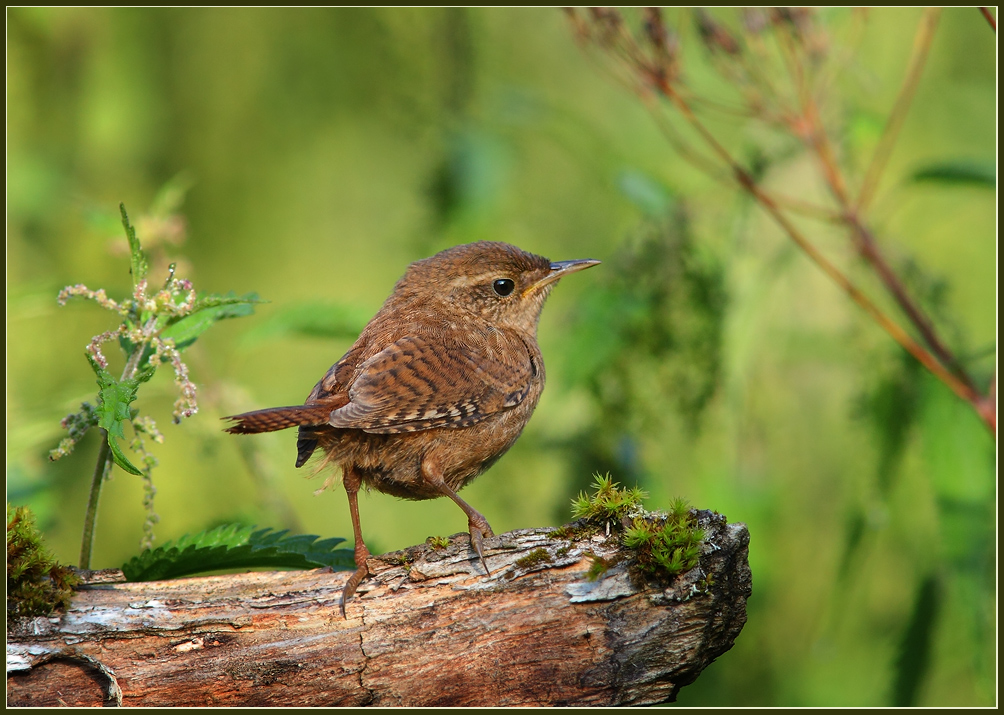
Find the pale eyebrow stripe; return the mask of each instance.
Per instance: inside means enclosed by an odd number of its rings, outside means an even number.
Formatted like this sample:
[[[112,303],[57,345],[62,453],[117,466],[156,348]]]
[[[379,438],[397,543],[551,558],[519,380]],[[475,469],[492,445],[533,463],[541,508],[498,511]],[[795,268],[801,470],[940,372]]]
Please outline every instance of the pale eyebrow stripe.
[[[465,287],[484,284],[499,278],[508,278],[513,279],[506,273],[502,273],[495,271],[480,274],[473,276],[458,276],[449,282],[449,287]]]

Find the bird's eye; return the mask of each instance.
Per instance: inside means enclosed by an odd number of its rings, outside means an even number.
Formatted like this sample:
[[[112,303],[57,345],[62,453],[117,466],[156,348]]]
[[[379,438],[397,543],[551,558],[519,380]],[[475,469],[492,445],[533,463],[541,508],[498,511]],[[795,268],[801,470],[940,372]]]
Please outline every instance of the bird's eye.
[[[492,286],[495,293],[500,296],[503,297],[510,295],[513,291],[515,286],[514,281],[506,278],[507,279],[498,279],[493,282]]]

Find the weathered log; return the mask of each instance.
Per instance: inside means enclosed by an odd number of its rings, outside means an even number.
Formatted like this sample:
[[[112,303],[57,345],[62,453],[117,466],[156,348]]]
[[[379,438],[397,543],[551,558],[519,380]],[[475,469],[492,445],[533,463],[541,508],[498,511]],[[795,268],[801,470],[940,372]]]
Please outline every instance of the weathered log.
[[[80,590],[65,615],[20,622],[7,635],[8,706],[121,704],[138,706],[495,705],[639,705],[670,701],[711,662],[730,648],[746,620],[745,602],[751,591],[747,527],[703,510],[697,516],[707,535],[698,567],[673,579],[667,587],[647,582],[631,569],[631,553],[621,546],[618,535],[572,528],[519,530],[484,541],[491,576],[485,576],[464,535],[455,535],[443,549],[426,544],[371,559],[371,576],[348,605],[347,620],[341,617],[337,603],[347,574],[327,571],[263,572],[140,583],[91,583]],[[586,573],[596,558],[613,565],[591,582]]]

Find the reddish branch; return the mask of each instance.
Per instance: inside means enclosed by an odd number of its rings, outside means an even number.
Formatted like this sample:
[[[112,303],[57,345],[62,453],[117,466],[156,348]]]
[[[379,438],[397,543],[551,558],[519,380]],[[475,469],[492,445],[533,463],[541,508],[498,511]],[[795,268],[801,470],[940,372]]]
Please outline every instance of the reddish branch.
[[[929,53],[940,12],[937,8],[926,9],[919,23],[908,68],[879,144],[866,172],[857,201],[853,201],[809,84],[810,74],[803,58],[810,56],[813,32],[807,11],[776,9],[761,19],[774,25],[778,46],[791,74],[798,106],[767,112],[768,98],[783,105],[778,92],[770,87],[769,98],[744,93],[749,113],[788,130],[816,155],[822,176],[837,204],[836,214],[817,211],[817,217],[845,224],[857,253],[868,264],[926,344],[926,348],[889,317],[800,232],[783,211],[806,213],[806,206],[776,199],[765,193],[693,111],[691,103],[699,100],[692,92],[682,91],[675,39],[656,8],[644,10],[643,42],[635,39],[617,10],[592,10],[586,20],[573,11],[567,11],[580,42],[594,41],[624,65],[635,78],[632,88],[650,106],[670,140],[687,161],[717,179],[720,175],[694,152],[648,100],[651,90],[668,100],[726,167],[734,181],[761,205],[799,247],[884,329],[888,334],[957,395],[970,403],[995,435],[996,431],[995,379],[986,395],[981,395],[974,381],[937,333],[933,323],[909,293],[885,257],[877,241],[862,217],[874,194],[900,132]],[[754,81],[762,75],[758,62],[752,62],[742,48],[762,45],[754,30],[741,42],[704,12],[697,14],[699,34],[712,55],[739,62],[747,77]]]
[[[996,20],[990,12],[988,7],[984,7],[980,6],[979,9],[981,13],[987,21],[994,32],[996,32]]]

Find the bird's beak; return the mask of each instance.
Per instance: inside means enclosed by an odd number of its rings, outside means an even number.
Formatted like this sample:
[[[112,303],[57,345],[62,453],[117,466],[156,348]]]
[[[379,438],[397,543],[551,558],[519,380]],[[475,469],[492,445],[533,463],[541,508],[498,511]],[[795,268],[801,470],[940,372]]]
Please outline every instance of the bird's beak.
[[[523,291],[523,295],[525,296],[534,291],[552,283],[567,275],[600,264],[600,260],[590,259],[576,259],[578,260],[559,261],[550,263],[550,272],[541,279]]]

